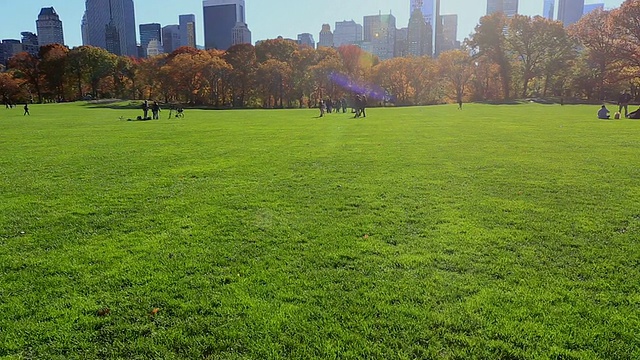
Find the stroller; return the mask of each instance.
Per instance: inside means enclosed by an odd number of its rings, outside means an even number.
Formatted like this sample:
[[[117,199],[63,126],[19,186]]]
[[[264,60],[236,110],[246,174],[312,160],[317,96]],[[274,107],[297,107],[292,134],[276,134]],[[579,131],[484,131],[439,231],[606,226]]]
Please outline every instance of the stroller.
[[[170,120],[174,115],[173,114],[174,111],[175,113],[175,118],[184,118],[184,110],[182,106],[180,105],[175,105],[175,104],[170,106],[169,117]]]

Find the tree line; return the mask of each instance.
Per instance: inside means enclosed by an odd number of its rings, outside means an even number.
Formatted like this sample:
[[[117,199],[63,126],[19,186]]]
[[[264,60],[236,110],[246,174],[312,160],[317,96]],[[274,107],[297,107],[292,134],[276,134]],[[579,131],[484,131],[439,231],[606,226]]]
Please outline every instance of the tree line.
[[[436,59],[429,57],[403,57],[382,61],[354,45],[343,46],[336,49],[300,47],[295,42],[284,39],[266,40],[255,45],[245,44],[233,46],[226,51],[181,48],[171,53],[145,59],[117,56],[97,47],[82,46],[71,49],[58,44],[43,46],[36,55],[21,52],[9,60],[7,71],[0,73],[0,95],[4,101],[21,102],[70,101],[90,98],[153,99],[161,101],[226,108],[264,107],[268,108],[316,106],[320,99],[350,97],[358,91],[377,94],[372,100],[400,105],[422,105],[456,101],[501,101],[517,98],[541,97],[576,98],[593,100],[614,99],[622,89],[631,89],[636,95],[640,62],[640,0],[627,0],[619,8],[609,11],[597,10],[586,15],[578,23],[566,28],[559,22],[540,17],[517,15],[508,20],[501,12],[483,17],[461,49],[443,53]]]

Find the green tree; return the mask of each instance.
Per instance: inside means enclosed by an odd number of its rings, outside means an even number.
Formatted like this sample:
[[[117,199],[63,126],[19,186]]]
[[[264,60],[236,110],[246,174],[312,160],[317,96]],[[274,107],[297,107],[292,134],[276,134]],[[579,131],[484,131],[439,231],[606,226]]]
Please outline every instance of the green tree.
[[[485,57],[490,61],[498,65],[500,78],[501,79],[503,95],[505,99],[510,99],[511,73],[511,63],[507,52],[506,39],[504,31],[508,24],[507,17],[500,12],[485,16],[480,19],[480,23],[476,26],[475,31],[468,43],[472,49],[476,51],[476,57]]]

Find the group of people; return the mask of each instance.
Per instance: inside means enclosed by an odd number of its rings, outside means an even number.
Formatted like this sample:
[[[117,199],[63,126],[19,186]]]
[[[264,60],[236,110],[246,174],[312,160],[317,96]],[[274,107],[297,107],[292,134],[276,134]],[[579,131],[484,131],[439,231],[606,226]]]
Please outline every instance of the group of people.
[[[320,117],[323,117],[325,113],[334,113],[332,112],[339,113],[341,109],[343,113],[346,113],[347,107],[347,100],[345,98],[333,101],[330,97],[326,100],[320,100],[319,106],[321,111]]]
[[[628,108],[629,104],[633,98],[631,94],[627,91],[623,91],[620,95],[618,99],[618,105],[619,109],[614,115],[614,119],[620,119],[622,115],[622,111],[624,110],[624,117],[630,119],[640,119],[640,108],[632,112],[628,112]],[[610,112],[607,108],[606,105],[602,105],[598,113],[598,119],[610,119]]]
[[[142,105],[143,113],[143,120],[149,120],[148,115],[148,111],[151,110],[152,114],[152,119],[156,120],[159,119],[159,114],[161,110],[159,104],[155,100],[151,106],[148,102],[149,101],[145,100]]]
[[[6,109],[12,109],[17,106],[16,105],[16,104],[11,102],[6,99],[5,98],[4,102]],[[30,115],[28,103],[25,103],[24,108],[23,106],[24,112],[23,116]]]
[[[319,105],[320,113],[320,117],[322,117],[327,113],[333,113],[331,112],[339,113],[341,109],[343,114],[347,112],[347,100],[343,98],[339,100],[332,101],[330,97],[326,100],[320,100]],[[367,104],[367,100],[366,95],[362,94],[356,94],[353,100],[353,105],[352,107],[355,114],[354,118],[358,118],[362,116],[366,117],[365,109]]]

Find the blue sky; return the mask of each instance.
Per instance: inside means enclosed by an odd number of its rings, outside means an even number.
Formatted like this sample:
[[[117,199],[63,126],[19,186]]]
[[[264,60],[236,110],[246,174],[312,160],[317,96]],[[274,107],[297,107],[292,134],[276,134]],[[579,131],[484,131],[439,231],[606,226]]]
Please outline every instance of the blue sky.
[[[246,17],[254,41],[280,36],[295,38],[298,33],[308,32],[313,34],[317,42],[322,23],[330,23],[333,29],[335,21],[352,20],[362,24],[362,16],[390,12],[397,17],[397,27],[405,27],[408,22],[410,0],[324,0],[320,1],[298,0],[246,0]],[[41,8],[53,6],[62,18],[66,44],[72,46],[81,45],[80,23],[84,10],[84,0],[0,0],[0,39],[14,38],[19,40],[21,31],[35,31],[35,21]],[[202,0],[135,0],[136,24],[156,22],[162,25],[177,24],[179,14],[195,13],[198,27],[197,40],[198,44],[204,44],[202,32]],[[442,14],[455,13],[459,15],[459,26],[458,37],[462,39],[472,32],[479,19],[486,10],[486,0],[442,0]],[[520,0],[520,13],[528,15],[542,14],[543,0]],[[618,7],[624,0],[604,0],[606,8]],[[588,0],[585,3],[598,3],[604,1]]]

